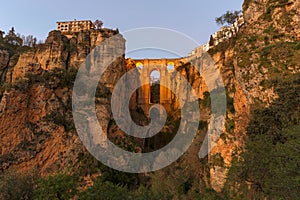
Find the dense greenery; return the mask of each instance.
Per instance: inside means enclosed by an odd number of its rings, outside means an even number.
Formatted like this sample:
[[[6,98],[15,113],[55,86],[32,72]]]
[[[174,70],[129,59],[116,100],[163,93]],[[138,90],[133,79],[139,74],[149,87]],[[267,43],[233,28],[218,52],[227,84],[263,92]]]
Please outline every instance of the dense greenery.
[[[61,200],[67,200],[74,196],[77,192],[77,181],[75,177],[67,174],[65,173],[58,173],[57,175],[51,176],[45,177],[47,178],[37,180],[37,187],[34,191],[34,199],[39,200],[52,200],[56,199]]]
[[[108,175],[104,179],[102,175],[96,179],[93,185],[85,190],[80,188],[83,183],[81,179],[78,176],[67,173],[58,173],[52,176],[48,176],[44,178],[39,178],[35,177],[31,174],[22,175],[21,173],[12,172],[8,172],[0,176],[0,200],[18,200],[22,199],[27,200],[31,199],[36,200],[68,200],[73,198],[87,200],[124,200],[128,199],[149,200],[158,200],[163,198],[163,195],[154,192],[142,186],[136,189],[129,189],[130,186],[119,184],[121,183],[116,183],[121,177],[124,182],[130,175],[123,173],[127,178],[119,174],[118,177],[112,174]],[[106,180],[110,178],[113,182]],[[116,177],[119,179],[112,180]]]
[[[230,172],[227,188],[232,193],[231,196],[249,199],[259,199],[266,197],[273,199],[297,199],[300,195],[300,134],[299,136],[300,128],[300,75],[296,74],[280,81],[276,79],[276,88],[279,98],[267,108],[256,110],[253,115],[253,118],[247,129],[248,138],[246,142],[246,150],[240,157],[236,159]],[[238,182],[240,185],[239,189],[234,193],[232,189],[236,186]],[[246,184],[251,185],[250,190]]]

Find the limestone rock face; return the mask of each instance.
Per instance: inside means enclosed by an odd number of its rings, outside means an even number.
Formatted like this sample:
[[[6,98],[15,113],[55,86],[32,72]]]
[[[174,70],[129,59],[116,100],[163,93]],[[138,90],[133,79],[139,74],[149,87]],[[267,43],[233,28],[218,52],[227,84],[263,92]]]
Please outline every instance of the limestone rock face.
[[[70,39],[68,38],[59,31],[54,31],[50,32],[46,40],[45,44],[39,45],[36,51],[27,52],[21,55],[17,63],[12,72],[12,83],[19,79],[23,78],[28,72],[32,73],[39,69],[48,70],[52,70],[56,68],[66,69],[70,68],[74,68],[78,69],[80,64],[84,61],[88,54],[106,38],[117,33],[114,31],[108,30],[104,31],[96,30],[88,30],[74,33]]]
[[[72,132],[67,132],[62,124],[58,125],[51,121],[60,119],[56,116],[64,116],[66,121],[70,121],[70,116],[64,108],[66,105],[56,93],[63,92],[51,89],[39,84],[25,86],[21,89],[12,90],[3,97],[1,101],[0,126],[0,141],[1,145],[0,152],[0,169],[3,170],[13,167],[23,171],[36,169],[42,173],[47,173],[53,170],[58,170],[62,167],[67,165],[69,161],[76,160],[76,155],[73,154],[75,146],[79,144],[77,136]],[[65,89],[64,94],[65,98],[70,98],[70,90]]]
[[[300,39],[300,2],[297,0],[293,0],[273,1],[271,2],[267,0],[246,0],[243,5],[243,12],[244,18],[246,23],[256,25],[257,30],[256,31],[264,29],[266,25],[270,25],[264,22],[273,21],[276,28],[279,32],[286,35],[290,35],[295,38]]]
[[[282,33],[284,34],[288,33],[294,37],[298,39],[300,39],[300,2],[296,0],[290,0],[286,2],[284,6],[281,6],[277,8],[275,8],[272,14],[272,18],[274,22],[275,27]]]
[[[300,68],[296,52],[289,44],[295,45],[299,40],[299,11],[300,13],[299,1],[295,0],[272,1],[264,0],[245,0],[243,7],[243,15],[245,20],[245,24],[238,33],[238,37],[230,40],[236,45],[225,44],[217,46],[211,52],[213,58],[221,70],[225,84],[228,90],[228,95],[233,98],[234,113],[228,113],[227,126],[232,123],[234,130],[224,130],[224,138],[220,138],[215,147],[211,152],[209,158],[211,160],[217,156],[222,158],[223,166],[217,165],[210,170],[211,186],[217,191],[221,192],[224,184],[227,171],[226,167],[230,167],[233,154],[238,155],[243,148],[246,135],[246,128],[251,118],[252,111],[260,107],[267,107],[278,97],[272,85],[263,84],[276,76],[280,71],[280,74],[289,73],[300,73]],[[286,53],[290,50],[295,51],[295,55]],[[287,62],[291,59],[293,61]]]
[[[286,8],[288,12],[291,10],[292,10],[297,14],[293,15],[291,25],[293,27],[292,30],[294,32],[298,39],[300,39],[300,2],[295,0],[292,4],[288,5]]]
[[[43,175],[59,171],[71,166],[74,167],[78,162],[78,155],[86,152],[77,134],[73,123],[72,108],[72,91],[73,83],[69,77],[72,72],[73,68],[78,69],[90,51],[102,42],[106,38],[115,34],[115,31],[106,31],[93,30],[89,31],[84,31],[74,34],[72,38],[67,38],[58,31],[54,31],[50,32],[46,42],[38,47],[35,52],[31,51],[21,54],[17,63],[7,75],[7,82],[12,84],[11,88],[6,90],[0,97],[0,171],[6,170],[12,168],[20,171],[37,170],[37,172]],[[100,123],[106,133],[111,116],[110,101],[110,96],[114,86],[126,70],[125,59],[122,55],[112,63],[104,73],[100,83],[100,89],[105,90],[105,96],[96,97],[96,112]],[[0,73],[7,66],[8,60],[8,56],[5,51],[5,57],[1,55],[0,68]]]
[[[12,79],[12,82],[16,82],[16,81],[25,77],[26,73],[32,73],[41,74],[42,66],[39,62],[33,62],[38,60],[34,58],[34,53],[32,52],[27,52],[23,54],[22,54],[19,59],[18,62],[14,68],[11,75]],[[7,75],[10,76],[10,74]],[[9,81],[9,78],[8,79]]]
[[[268,0],[260,0],[256,1],[250,0],[245,0],[243,6],[243,12],[244,18],[246,23],[252,23],[258,20],[258,19],[265,11]]]

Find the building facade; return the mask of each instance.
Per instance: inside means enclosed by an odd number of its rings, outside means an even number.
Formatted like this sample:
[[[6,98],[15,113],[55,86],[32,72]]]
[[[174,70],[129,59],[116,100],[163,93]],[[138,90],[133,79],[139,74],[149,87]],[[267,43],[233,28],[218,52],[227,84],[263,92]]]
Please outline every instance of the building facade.
[[[81,20],[79,21],[75,20],[73,21],[57,22],[57,30],[61,31],[63,33],[69,33],[78,32],[82,30],[86,30],[95,29],[95,25],[93,24],[91,20]]]

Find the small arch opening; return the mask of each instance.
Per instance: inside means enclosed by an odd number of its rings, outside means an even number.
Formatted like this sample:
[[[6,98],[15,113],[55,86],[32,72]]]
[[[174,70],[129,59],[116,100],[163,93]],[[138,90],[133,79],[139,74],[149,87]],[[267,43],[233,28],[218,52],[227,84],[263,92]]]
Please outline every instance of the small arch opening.
[[[168,71],[174,71],[175,70],[175,66],[174,62],[169,62],[167,66]]]
[[[143,64],[141,62],[137,62],[139,63],[136,63],[136,67],[140,70],[144,69],[143,68]]]

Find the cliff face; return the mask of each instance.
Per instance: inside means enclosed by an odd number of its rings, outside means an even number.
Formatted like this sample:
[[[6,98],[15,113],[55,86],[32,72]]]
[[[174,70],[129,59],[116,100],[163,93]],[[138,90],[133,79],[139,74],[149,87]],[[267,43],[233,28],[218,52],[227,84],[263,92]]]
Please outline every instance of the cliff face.
[[[284,78],[284,74],[296,73],[299,72],[299,59],[297,55],[298,49],[293,46],[297,45],[300,39],[299,35],[300,27],[300,17],[299,19],[300,6],[299,1],[293,0],[270,1],[265,0],[257,1],[249,1],[244,2],[243,11],[246,25],[244,26],[236,40],[234,48],[235,52],[235,60],[234,64],[235,68],[235,76],[236,82],[241,90],[243,90],[247,98],[247,103],[244,105],[253,105],[259,102],[264,106],[267,106],[275,100],[278,96],[274,91],[272,85],[263,84],[278,76]],[[240,104],[235,106],[239,110]]]
[[[69,39],[58,31],[54,31],[50,32],[45,44],[40,44],[36,51],[27,52],[21,55],[18,62],[10,72],[7,78],[13,82],[24,77],[26,73],[35,72],[33,73],[38,73],[43,70],[52,70],[56,68],[64,69],[73,68],[77,69],[91,51],[93,49],[98,45],[106,38],[111,36],[117,32],[106,30],[108,31],[103,33],[98,30],[92,31],[83,31],[76,33],[74,33],[73,37]]]
[[[237,35],[226,42],[215,47],[209,51],[219,66],[222,71],[223,77],[227,85],[228,95],[234,97],[234,113],[228,115],[227,125],[230,125],[230,121],[233,120],[232,128],[231,132],[226,126],[226,137],[219,140],[218,144],[212,151],[210,156],[221,155],[226,167],[231,165],[232,155],[235,155],[243,149],[246,132],[246,128],[251,118],[251,113],[258,108],[268,107],[278,96],[274,90],[275,84],[270,84],[277,80],[285,79],[288,75],[300,72],[299,48],[299,34],[300,28],[299,11],[300,13],[299,1],[295,0],[284,0],[280,1],[262,0],[256,1],[246,0],[243,6],[243,14],[245,22]],[[216,191],[221,191],[224,186],[227,168],[223,166],[215,166],[211,171],[211,185]]]
[[[41,172],[45,173],[54,170],[59,170],[64,166],[68,166],[68,162],[76,160],[76,154],[73,150],[79,142],[73,131],[66,130],[67,127],[63,126],[64,121],[58,122],[65,117],[67,122],[71,124],[70,115],[66,108],[70,102],[70,91],[66,88],[50,88],[43,84],[30,84],[22,81],[22,85],[17,88],[5,93],[1,101],[1,137],[1,155],[0,159],[1,169],[15,168],[24,171],[36,169]]]
[[[16,65],[9,63],[9,54],[5,51],[0,51],[0,82],[4,81],[6,76],[6,90],[1,91],[0,108],[0,167],[2,171],[10,168],[25,171],[35,168],[42,174],[46,174],[64,169],[70,166],[75,167],[80,161],[78,156],[86,152],[77,135],[73,123],[71,107],[72,82],[79,66],[90,52],[106,38],[117,33],[109,30],[101,30],[77,32],[69,39],[58,31],[50,32],[45,44],[39,45],[37,49],[21,54]],[[210,181],[205,181],[216,191],[222,191],[228,170],[232,162],[232,156],[239,153],[243,150],[247,126],[255,109],[267,107],[278,98],[273,82],[285,78],[291,74],[298,74],[300,70],[300,2],[296,0],[282,0],[278,1],[270,0],[246,0],[243,6],[243,14],[245,21],[233,38],[221,40],[214,47],[210,48],[209,52],[220,70],[226,87],[228,103],[226,125],[224,132],[208,158],[211,163],[210,174]],[[121,57],[104,73],[96,101],[96,111],[100,122],[106,131],[117,137],[125,138],[115,124],[109,126],[112,122],[110,110],[110,96],[114,85],[126,71],[135,67],[134,63]],[[182,64],[180,73],[189,80],[193,87],[200,95],[201,100],[205,98],[204,92],[208,90],[201,76],[185,63]],[[136,109],[137,93],[134,93],[130,105],[131,110]],[[206,121],[210,118],[208,108],[201,117],[201,121]],[[145,117],[140,113],[130,113],[140,118]],[[199,150],[199,146],[193,148],[193,156]],[[143,119],[139,122],[145,125],[148,119]],[[125,95],[126,91],[122,91],[120,98]],[[195,171],[200,163],[196,163],[194,167]],[[199,159],[194,156],[189,161]],[[132,76],[139,76],[138,72]]]
[[[107,31],[92,30],[90,31],[83,31],[75,34],[69,39],[57,31],[50,32],[45,44],[39,45],[35,51],[31,51],[21,54],[17,64],[7,72],[6,89],[1,96],[0,107],[0,145],[0,170],[15,169],[22,171],[29,171],[34,169],[41,174],[46,174],[59,171],[67,168],[76,166],[79,162],[78,155],[86,152],[86,151],[76,133],[72,116],[72,86],[77,70],[86,57],[93,48],[98,45],[106,38],[117,33],[108,29]],[[125,58],[120,58],[114,62],[104,74],[102,78],[102,88],[107,96],[112,87],[125,71]],[[110,120],[109,97],[101,95],[95,99],[98,101],[96,110],[100,122],[104,128],[108,126]],[[8,56],[6,53],[1,59],[1,69],[5,68],[8,63]]]
[[[257,28],[255,32],[260,32],[264,30],[264,26],[261,23],[263,19],[266,23],[269,22],[273,22],[274,27],[281,33],[287,35],[296,39],[300,39],[300,27],[299,23],[300,19],[299,14],[299,9],[300,5],[299,1],[293,0],[283,0],[277,1],[263,0],[255,1],[249,0],[245,0],[243,7],[245,22]]]

